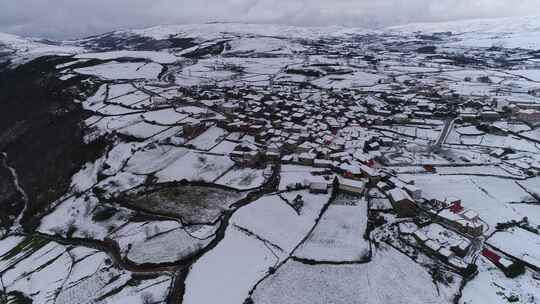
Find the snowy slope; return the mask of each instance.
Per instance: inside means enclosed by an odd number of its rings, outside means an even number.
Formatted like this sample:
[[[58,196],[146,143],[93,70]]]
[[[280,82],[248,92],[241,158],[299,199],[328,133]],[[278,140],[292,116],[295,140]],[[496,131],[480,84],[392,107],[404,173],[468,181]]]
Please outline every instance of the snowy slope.
[[[534,17],[519,17],[488,19],[479,19],[460,21],[433,23],[417,23],[386,28],[386,31],[405,35],[417,32],[427,34],[446,32],[452,32],[452,39],[456,41],[450,45],[470,47],[483,47],[500,46],[508,48],[540,49],[540,18],[536,16]]]
[[[44,55],[53,54],[59,55],[66,54],[68,55],[77,53],[82,51],[82,49],[78,47],[62,44],[64,43],[48,43],[40,42],[37,40],[24,38],[14,35],[4,33],[0,33],[0,53],[5,51],[7,53],[15,53],[22,56],[27,56],[36,57]]]
[[[511,17],[513,18],[483,19],[434,23],[418,23],[389,27],[381,31],[374,31],[358,28],[351,28],[335,26],[329,27],[302,27],[262,24],[223,23],[164,25],[141,29],[114,32],[82,39],[62,42],[45,42],[34,39],[23,38],[15,35],[0,33],[0,53],[10,53],[25,54],[32,58],[42,55],[53,54],[69,55],[83,53],[90,53],[79,58],[115,59],[123,56],[147,59],[160,63],[172,63],[177,59],[168,52],[140,52],[131,52],[93,53],[91,47],[109,40],[117,40],[113,45],[138,47],[130,44],[139,39],[150,39],[154,41],[168,41],[172,39],[187,39],[196,48],[221,41],[229,43],[233,48],[228,52],[260,51],[265,52],[278,51],[283,54],[302,48],[293,41],[298,40],[328,38],[345,38],[357,35],[376,34],[398,34],[407,36],[416,33],[430,34],[444,32],[453,32],[449,42],[458,46],[485,47],[500,45],[511,48],[524,48],[535,49],[540,48],[540,18],[534,17]]]
[[[472,32],[493,33],[507,33],[540,32],[540,17],[536,16],[532,16],[530,17],[516,17],[500,18],[478,19],[465,20],[446,22],[420,23],[415,23],[404,25],[389,27],[385,30],[397,32],[419,32],[432,33],[439,32],[468,33]]]
[[[327,27],[301,27],[266,24],[223,23],[207,23],[205,24],[167,25],[158,26],[145,29],[132,30],[127,32],[157,39],[164,39],[171,36],[171,35],[206,40],[228,37],[233,37],[241,35],[246,36],[252,36],[256,35],[263,36],[272,37],[291,38],[295,39],[302,38],[311,38],[323,36],[342,36],[352,34],[366,33],[371,31],[358,28],[349,28],[337,26]]]

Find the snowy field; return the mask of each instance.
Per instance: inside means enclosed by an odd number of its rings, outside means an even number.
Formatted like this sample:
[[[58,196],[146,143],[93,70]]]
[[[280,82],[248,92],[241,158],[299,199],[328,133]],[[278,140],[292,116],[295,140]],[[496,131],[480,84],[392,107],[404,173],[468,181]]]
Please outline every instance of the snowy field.
[[[540,269],[540,237],[536,234],[520,228],[512,228],[505,231],[498,231],[488,239],[487,243],[508,254],[526,262]]]
[[[321,261],[345,262],[364,261],[368,259],[370,254],[370,242],[364,239],[364,234],[367,224],[367,202],[361,200],[356,206],[338,205],[330,205],[315,228],[308,238],[293,254],[297,257],[310,260]]]
[[[33,303],[83,304],[89,301],[96,303],[138,303],[145,304],[144,299],[151,298],[159,302],[166,298],[171,280],[166,276],[159,276],[151,279],[135,280],[130,273],[112,266],[109,258],[105,254],[95,250],[82,247],[66,246],[36,238],[8,238],[0,241],[3,253],[0,257],[0,272],[2,280],[3,290],[8,293],[8,298],[12,297],[9,292],[25,290],[28,295],[32,295]]]
[[[355,265],[307,265],[291,260],[278,269],[275,275],[265,280],[256,290],[253,297],[255,303],[288,303],[295,304],[308,303],[312,304],[341,303],[405,304],[412,303],[451,303],[454,296],[457,291],[457,286],[449,287],[438,284],[440,295],[428,272],[404,255],[390,248],[384,248],[374,252],[373,260],[367,264]]]
[[[502,271],[496,267],[493,263],[482,257],[480,257],[477,262],[479,273],[472,281],[467,284],[463,290],[461,299],[459,301],[460,304],[486,303],[501,304],[508,304],[510,298],[514,297],[513,303],[523,304],[528,303],[533,303],[540,298],[540,281],[532,278],[532,273],[528,271],[525,274],[513,279],[507,278]]]
[[[262,169],[242,168],[234,168],[216,181],[216,184],[218,184],[234,188],[240,190],[246,190],[256,188],[262,186],[266,180],[266,177],[271,174],[271,168]]]
[[[127,79],[131,80],[138,79],[156,79],[162,69],[161,65],[154,63],[123,63],[111,62],[90,67],[75,69],[74,72],[86,75],[93,75],[105,79]]]
[[[185,282],[185,293],[182,302],[186,304],[213,303],[219,302],[228,303],[242,303],[255,283],[266,275],[270,267],[275,266],[279,260],[268,246],[264,243],[231,225],[225,233],[225,237],[216,247],[201,258],[192,267]]]

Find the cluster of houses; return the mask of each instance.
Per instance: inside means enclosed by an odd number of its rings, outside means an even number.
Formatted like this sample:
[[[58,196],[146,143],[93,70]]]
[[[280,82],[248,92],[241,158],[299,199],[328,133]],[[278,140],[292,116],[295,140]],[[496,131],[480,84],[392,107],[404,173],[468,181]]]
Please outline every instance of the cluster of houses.
[[[260,147],[249,151],[235,150],[235,159],[245,164],[256,163],[263,156],[268,160],[281,162],[287,164],[296,164],[347,171],[346,166],[352,166],[351,175],[366,174],[371,177],[375,174],[369,173],[375,159],[384,162],[385,156],[379,150],[383,147],[395,146],[395,139],[374,132],[368,127],[389,123],[401,123],[436,117],[456,116],[465,121],[491,121],[496,120],[509,111],[509,107],[501,107],[497,98],[479,97],[462,98],[441,83],[429,86],[412,80],[399,90],[391,92],[368,93],[345,89],[340,90],[297,88],[276,85],[271,87],[261,88],[256,91],[247,86],[231,89],[221,92],[217,88],[196,93],[205,97],[205,105],[227,117],[216,121],[219,127],[229,131],[249,134]],[[517,119],[533,123],[540,119],[540,109],[528,108],[535,104],[523,104],[511,103],[511,112]],[[189,135],[196,134],[199,128],[193,127],[184,131]],[[415,91],[413,99],[406,92]],[[357,168],[356,163],[366,167]],[[394,191],[394,197],[401,191]]]
[[[427,226],[408,232],[425,251],[458,269],[464,270],[470,268],[469,253],[471,246],[471,239],[483,235],[485,227],[477,212],[462,207],[460,200],[448,203],[434,200],[428,201],[422,197],[422,190],[414,185],[414,181],[396,177],[394,173],[380,168],[379,163],[384,160],[383,148],[396,146],[395,140],[373,131],[370,126],[388,123],[402,123],[417,119],[428,119],[434,117],[451,115],[465,121],[493,121],[509,113],[520,120],[532,123],[540,123],[540,109],[527,107],[531,105],[512,104],[509,108],[501,108],[495,99],[481,98],[463,99],[447,89],[434,93],[432,88],[421,88],[422,84],[412,81],[406,86],[413,87],[416,93],[414,98],[400,96],[398,91],[393,93],[360,94],[347,90],[295,90],[282,88],[262,89],[258,93],[244,87],[229,92],[226,98],[219,94],[207,97],[206,105],[227,118],[215,121],[219,127],[228,131],[246,134],[254,140],[247,142],[239,142],[230,155],[233,160],[242,166],[255,167],[264,162],[278,162],[284,165],[300,165],[313,167],[318,172],[326,172],[326,179],[315,178],[300,187],[308,188],[311,193],[328,193],[335,185],[342,191],[361,195],[367,187],[375,187],[388,198],[396,214],[400,217],[419,218],[426,214],[429,219]],[[193,138],[205,128],[200,125],[195,125],[183,131]],[[505,259],[496,259],[499,267],[505,271],[513,267]],[[434,168],[424,168],[429,172],[434,172]],[[301,205],[298,199],[294,206]]]
[[[484,225],[481,220],[477,212],[473,210],[462,208],[461,201],[457,200],[457,201],[452,202],[449,208],[444,209],[437,214],[437,217],[444,223],[454,228],[463,233],[473,236],[478,236],[482,235],[484,229]]]
[[[438,224],[431,224],[414,231],[412,234],[418,245],[419,245],[427,252],[438,257],[445,262],[458,269],[463,270],[467,268],[470,264],[465,259],[469,253],[472,245],[470,240],[467,238],[450,230],[443,226]]]
[[[516,117],[520,120],[532,125],[536,125],[540,124],[540,108],[530,108],[530,106],[528,106],[528,107],[524,109],[523,108],[515,107],[516,111],[514,113]]]

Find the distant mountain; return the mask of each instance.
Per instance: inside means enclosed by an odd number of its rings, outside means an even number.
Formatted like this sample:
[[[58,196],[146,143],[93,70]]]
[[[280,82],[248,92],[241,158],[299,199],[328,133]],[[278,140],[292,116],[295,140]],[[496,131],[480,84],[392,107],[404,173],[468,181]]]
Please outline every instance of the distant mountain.
[[[519,17],[465,20],[449,22],[429,23],[417,23],[386,28],[386,31],[391,32],[404,34],[419,33],[431,34],[439,32],[452,32],[454,39],[459,45],[474,47],[475,46],[479,47],[502,46],[510,48],[540,49],[540,17],[536,16],[531,17]]]
[[[386,30],[404,32],[423,32],[427,33],[440,32],[446,32],[450,31],[456,34],[475,32],[488,33],[515,33],[536,32],[540,32],[540,16],[532,16],[528,17],[518,17],[496,18],[478,19],[462,20],[446,22],[418,23],[414,23],[397,26],[387,27]]]

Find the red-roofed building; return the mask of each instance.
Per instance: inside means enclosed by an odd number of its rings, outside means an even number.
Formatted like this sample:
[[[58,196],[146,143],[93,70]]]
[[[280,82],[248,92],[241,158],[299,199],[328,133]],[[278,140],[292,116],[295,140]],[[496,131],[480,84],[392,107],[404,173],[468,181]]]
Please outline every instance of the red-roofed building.
[[[463,207],[461,204],[461,200],[457,200],[457,201],[452,202],[449,208],[452,213],[457,214],[463,211],[464,208]]]
[[[525,268],[523,263],[519,262],[513,262],[515,261],[500,256],[494,252],[486,248],[482,249],[482,255],[493,263],[501,270],[502,270],[507,277],[512,278],[519,276],[525,272]]]
[[[486,257],[487,259],[496,264],[498,264],[501,257],[494,252],[486,248],[485,247],[482,251],[482,256]]]

